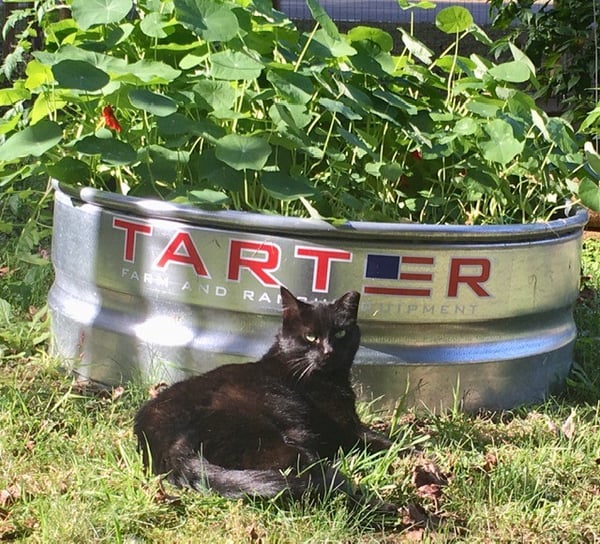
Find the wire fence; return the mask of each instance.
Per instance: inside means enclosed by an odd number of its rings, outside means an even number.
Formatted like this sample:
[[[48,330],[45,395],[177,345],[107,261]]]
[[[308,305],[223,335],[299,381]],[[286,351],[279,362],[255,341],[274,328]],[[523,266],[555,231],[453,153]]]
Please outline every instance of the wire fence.
[[[434,9],[417,8],[409,10],[401,9],[397,0],[372,0],[368,2],[361,0],[321,0],[320,4],[333,20],[343,22],[375,22],[398,23],[410,22],[412,13],[415,22],[422,23],[432,23],[435,19],[435,15],[441,8],[453,5],[459,5],[469,9],[478,23],[488,20],[489,7],[486,0],[438,0]],[[311,15],[305,0],[280,0],[279,5],[280,10],[287,14],[290,18],[300,20],[310,19]]]
[[[436,15],[441,9],[452,6],[461,6],[467,8],[471,13],[476,23],[483,26],[488,25],[491,21],[489,0],[432,0],[437,5],[431,9],[416,8],[408,10],[400,8],[398,0],[320,0],[320,4],[334,21],[343,22],[400,23],[410,23],[412,15],[414,23],[434,23]],[[305,0],[280,0],[273,3],[291,18],[297,20],[312,19]],[[546,4],[551,5],[552,1],[542,0],[535,0],[534,8],[540,9]]]

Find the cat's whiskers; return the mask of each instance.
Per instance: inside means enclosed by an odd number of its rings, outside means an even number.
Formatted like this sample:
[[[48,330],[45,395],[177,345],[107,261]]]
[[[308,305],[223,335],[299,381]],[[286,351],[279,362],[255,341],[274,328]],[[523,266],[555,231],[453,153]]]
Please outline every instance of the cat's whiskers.
[[[302,356],[295,359],[289,360],[288,363],[292,369],[292,375],[296,378],[298,383],[302,381],[305,377],[309,377],[316,368],[317,366],[312,363],[308,361],[306,357]]]

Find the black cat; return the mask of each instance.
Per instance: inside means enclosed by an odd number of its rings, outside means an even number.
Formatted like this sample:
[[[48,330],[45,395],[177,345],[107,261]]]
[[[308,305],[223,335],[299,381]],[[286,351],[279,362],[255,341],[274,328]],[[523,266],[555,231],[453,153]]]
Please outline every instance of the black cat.
[[[204,374],[176,383],[142,406],[135,418],[135,430],[146,466],[150,464],[155,474],[167,474],[168,480],[177,486],[189,486],[199,491],[212,490],[226,497],[252,496],[269,498],[284,495],[298,498],[308,491],[324,497],[328,492],[343,492],[353,499],[358,498],[347,479],[335,469],[331,463],[340,448],[345,452],[362,443],[374,451],[389,448],[390,441],[362,424],[356,412],[355,397],[350,381],[350,370],[360,339],[357,314],[360,295],[356,292],[347,293],[331,303],[308,304],[298,300],[282,286],[283,325],[271,348],[258,362],[226,365]]]

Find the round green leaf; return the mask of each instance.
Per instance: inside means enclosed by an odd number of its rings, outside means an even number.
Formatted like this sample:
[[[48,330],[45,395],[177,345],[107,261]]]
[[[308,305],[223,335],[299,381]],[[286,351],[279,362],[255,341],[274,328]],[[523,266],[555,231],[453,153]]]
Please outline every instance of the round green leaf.
[[[600,155],[596,151],[592,143],[587,141],[584,147],[585,153],[585,157],[590,168],[595,175],[600,179]]]
[[[189,200],[193,203],[215,205],[220,205],[228,203],[230,199],[226,193],[220,191],[216,191],[211,189],[203,189],[201,190],[193,190],[188,193]]]
[[[343,103],[342,102],[326,98],[322,98],[318,100],[320,105],[324,107],[327,111],[338,113],[350,120],[358,120],[362,118],[360,114],[357,113]]]
[[[378,44],[382,51],[391,51],[393,48],[393,39],[391,35],[383,30],[378,28],[363,26],[357,26],[349,30],[347,35],[350,42],[367,40]]]
[[[464,117],[457,122],[454,128],[454,132],[459,135],[464,136],[468,136],[476,133],[479,125],[473,118],[469,117]]]
[[[315,188],[310,185],[304,178],[294,178],[285,174],[277,172],[264,172],[261,177],[261,182],[267,193],[271,196],[279,200],[295,200],[301,197],[311,196],[315,194]]]
[[[174,113],[172,114],[158,119],[157,122],[159,133],[164,136],[181,135],[181,134],[192,133],[195,124],[193,120],[180,113]]]
[[[463,32],[471,27],[474,23],[472,15],[466,8],[459,6],[453,6],[440,10],[436,17],[436,26],[443,32],[449,34],[454,34]]]
[[[62,139],[62,131],[60,126],[55,122],[48,120],[42,120],[37,123],[26,128],[7,139],[0,147],[0,161],[5,160],[13,160],[31,155],[36,156],[40,156],[45,152],[57,144]]]
[[[219,139],[216,144],[215,153],[217,158],[235,170],[242,170],[247,169],[260,170],[264,167],[271,152],[271,148],[267,141],[259,136],[247,136],[234,134],[230,134]]]
[[[213,0],[175,0],[176,18],[187,28],[207,41],[215,42],[220,41],[227,42],[236,36],[239,31],[239,23],[237,18],[232,10],[235,5],[229,4],[222,4]]]
[[[68,156],[62,158],[57,162],[48,167],[48,173],[54,178],[62,182],[72,184],[89,184],[91,174],[89,166],[83,161]]]
[[[290,70],[278,69],[271,69],[267,74],[267,79],[280,94],[288,101],[295,104],[306,104],[311,98],[314,92],[314,87],[312,81],[309,77]]]
[[[264,65],[260,62],[239,51],[228,50],[218,52],[211,56],[211,75],[217,79],[230,80],[230,81],[239,80],[253,80],[259,77]]]
[[[78,152],[88,155],[100,155],[102,160],[107,163],[117,165],[129,164],[137,160],[137,152],[127,143],[113,138],[99,138],[96,136],[89,136],[76,143],[75,147]]]
[[[128,92],[129,99],[132,105],[137,108],[160,117],[165,117],[176,112],[177,108],[176,102],[166,96],[143,89],[134,89]]]
[[[595,211],[600,212],[600,187],[597,182],[595,182],[589,179],[583,179],[579,187],[578,195],[584,205]]]
[[[210,107],[214,110],[227,110],[233,108],[236,98],[236,92],[231,83],[224,81],[216,81],[204,79],[199,81],[193,88],[194,93]]]
[[[81,29],[86,30],[95,25],[104,25],[121,21],[129,12],[132,8],[133,4],[132,0],[72,0],[71,9],[73,17]]]
[[[108,74],[85,61],[79,60],[63,60],[51,67],[53,75],[59,86],[65,88],[82,90],[91,92],[101,89],[109,83],[110,79]]]
[[[169,24],[163,20],[163,17],[161,13],[157,12],[149,12],[143,19],[140,24],[140,28],[145,35],[154,38],[162,39],[168,36],[164,29]]]
[[[491,139],[480,144],[485,159],[490,161],[499,163],[503,165],[515,158],[524,148],[524,142],[517,140],[514,136],[513,130],[510,124],[500,119],[495,119],[484,125],[484,130]]]
[[[498,81],[505,81],[515,83],[520,83],[528,81],[530,79],[531,73],[530,67],[524,62],[520,61],[511,61],[495,66],[489,70],[489,74]]]

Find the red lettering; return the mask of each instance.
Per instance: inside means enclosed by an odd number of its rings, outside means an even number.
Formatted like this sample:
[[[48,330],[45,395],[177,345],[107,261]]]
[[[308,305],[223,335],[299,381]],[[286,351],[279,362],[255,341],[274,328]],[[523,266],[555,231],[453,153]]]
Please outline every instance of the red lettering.
[[[347,262],[352,262],[352,253],[345,251],[320,248],[296,246],[295,251],[295,257],[300,258],[307,258],[315,261],[313,272],[312,288],[313,292],[328,292],[331,273],[331,265],[332,261]]]
[[[490,278],[491,264],[488,258],[451,258],[448,288],[448,297],[458,297],[458,286],[462,283],[468,285],[475,294],[480,297],[487,297],[491,295],[481,286]],[[464,267],[471,269],[472,274],[468,275],[461,270]]]
[[[241,269],[246,269],[251,272],[253,276],[265,286],[278,286],[279,282],[270,272],[276,271],[279,267],[280,263],[280,248],[274,244],[241,240],[230,240],[229,260],[228,267],[227,279],[233,281],[240,281]]]
[[[136,235],[139,233],[146,235],[152,235],[152,226],[144,223],[140,223],[119,218],[113,218],[113,228],[125,230],[125,237],[123,257],[124,261],[133,263],[135,258],[135,253]]]
[[[173,262],[179,264],[191,265],[194,269],[197,275],[202,277],[211,278],[207,270],[193,241],[187,232],[178,232],[173,237],[159,258],[156,265],[157,267],[162,268],[166,267],[169,263]],[[181,251],[182,247],[184,251]]]

